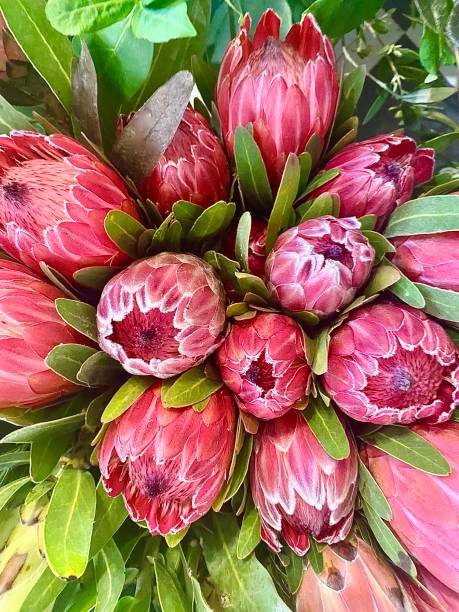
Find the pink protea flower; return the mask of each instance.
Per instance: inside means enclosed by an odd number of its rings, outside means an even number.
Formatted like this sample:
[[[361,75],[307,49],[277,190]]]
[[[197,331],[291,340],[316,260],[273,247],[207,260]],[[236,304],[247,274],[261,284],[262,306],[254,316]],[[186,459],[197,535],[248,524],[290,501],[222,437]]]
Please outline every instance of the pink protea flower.
[[[241,409],[262,419],[272,419],[283,415],[297,403],[306,398],[309,391],[310,369],[306,361],[303,332],[296,322],[284,315],[267,313],[259,313],[254,318],[235,322],[232,326],[229,334],[218,351],[216,358],[222,379],[235,395],[236,401]]]
[[[272,9],[268,9],[260,19],[252,40],[250,40],[251,18],[246,15],[239,34],[231,41],[225,52],[221,65],[217,87],[217,103],[222,130],[229,152],[233,153],[234,138],[236,127],[252,124],[254,137],[260,147],[271,182],[275,187],[279,182],[288,154],[303,152],[309,139],[315,132],[324,141],[334,117],[338,96],[338,82],[333,48],[327,37],[323,36],[313,16],[309,15],[304,16],[302,22],[293,25],[283,43],[279,40],[280,18]]]
[[[296,612],[349,612],[353,611],[398,612],[411,610],[409,597],[398,581],[396,574],[386,562],[377,556],[371,547],[361,539],[354,536],[345,542],[325,547],[322,552],[324,567],[320,574],[316,574],[310,564],[305,570],[301,586],[297,595]]]
[[[364,141],[351,144],[344,148],[325,165],[324,170],[339,168],[340,174],[310,194],[308,198],[314,198],[325,192],[336,194],[340,199],[340,217],[354,216],[359,217],[370,214],[378,216],[377,229],[382,228],[396,206],[409,200],[416,185],[429,180],[433,176],[434,162],[434,151],[430,149],[417,149],[415,141],[405,136],[382,135]]]
[[[261,278],[264,278],[266,255],[265,247],[266,243],[267,227],[266,222],[256,218],[252,218],[251,229],[249,238],[248,253],[249,272]],[[220,252],[231,259],[235,260],[235,248],[237,224],[234,224],[223,238]]]
[[[143,197],[148,198],[157,204],[162,214],[167,215],[171,210],[174,203],[179,200],[187,200],[206,208],[218,201],[227,199],[229,194],[230,175],[229,164],[222,146],[202,115],[190,107],[185,110],[183,118],[173,139],[151,174],[140,183],[139,188]]]
[[[451,473],[446,476],[435,476],[416,469],[369,445],[362,450],[362,457],[387,499],[392,510],[392,518],[389,524],[408,552],[436,578],[458,594],[459,591],[459,423],[449,422],[437,426],[424,424],[413,426],[413,431],[424,438],[441,452],[451,467]]]
[[[64,296],[57,288],[44,281],[21,264],[0,259],[0,409],[11,406],[38,407],[51,403],[77,390],[75,385],[57,375],[46,365],[45,360],[51,349],[60,344],[77,343],[84,343],[84,339],[64,323],[55,308],[55,299]]]
[[[459,232],[447,232],[429,235],[414,235],[409,237],[397,238],[392,241],[396,249],[392,262],[409,278],[413,281],[448,290],[459,291]]]
[[[209,511],[228,473],[234,448],[236,416],[235,408],[229,392],[223,388],[212,395],[203,411],[198,413],[191,407],[180,409],[164,409],[161,400],[161,383],[155,383],[120,417],[110,425],[99,451],[99,464],[105,489],[112,498],[122,493],[132,521],[145,520],[151,533],[164,535],[177,533]]]
[[[342,411],[357,420],[381,424],[399,423],[408,424],[420,419],[427,419],[431,422],[440,422],[448,419],[455,407],[459,405],[459,371],[457,367],[455,346],[441,326],[420,311],[405,305],[388,302],[382,302],[360,308],[349,317],[332,335],[329,349],[328,370],[323,379],[326,390]]]
[[[267,285],[274,300],[280,304],[284,310],[291,312],[308,311],[322,318],[334,314],[349,304],[359,290],[368,279],[374,262],[375,253],[368,241],[359,230],[360,224],[355,218],[339,219],[329,216],[325,216],[309,220],[284,232],[277,240],[266,262],[266,275]]]
[[[32,132],[12,131],[9,136],[0,136],[0,229],[0,246],[13,256],[35,270],[39,271],[39,262],[43,261],[69,278],[79,269],[90,266],[115,266],[127,263],[130,259],[109,238],[104,229],[104,220],[108,212],[114,209],[121,210],[138,218],[138,214],[134,203],[129,197],[120,177],[77,142],[61,134],[46,136]]]
[[[147,374],[162,378],[171,377],[203,362],[222,343],[225,324],[225,296],[223,286],[211,266],[194,255],[165,252],[136,262],[110,280],[104,288],[97,310],[97,323],[101,348],[120,362],[127,371],[133,374]]]
[[[261,538],[274,550],[279,551],[281,547],[278,536],[282,535],[288,545],[299,555],[304,555],[309,548],[309,535],[320,542],[335,543],[344,539],[351,528],[357,491],[358,466],[356,448],[351,432],[347,429],[351,450],[348,458],[338,461],[333,459],[324,451],[310,429],[308,423],[298,411],[293,410],[278,419],[262,423],[255,439],[250,472],[252,496],[261,518]]]
[[[454,591],[439,581],[423,567],[419,566],[417,569],[417,579],[429,592],[416,585],[407,575],[400,571],[399,579],[408,593],[416,612],[453,612],[459,609],[459,594]]]

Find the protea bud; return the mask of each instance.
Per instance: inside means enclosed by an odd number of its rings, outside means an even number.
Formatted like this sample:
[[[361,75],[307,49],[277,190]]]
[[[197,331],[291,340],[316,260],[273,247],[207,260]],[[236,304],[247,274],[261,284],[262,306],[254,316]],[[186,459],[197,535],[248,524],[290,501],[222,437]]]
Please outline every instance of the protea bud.
[[[65,324],[57,312],[55,306],[55,299],[64,296],[57,288],[44,281],[21,264],[0,260],[0,409],[11,406],[38,407],[54,401],[75,391],[77,387],[56,374],[46,365],[45,360],[50,350],[60,344],[85,342],[81,336]]]
[[[248,251],[248,257],[249,273],[264,279],[266,257],[265,244],[266,246],[267,223],[256,218],[252,218],[251,227],[249,238]],[[236,225],[233,225],[230,230],[223,238],[220,251],[225,255],[231,259],[235,260]]]
[[[309,311],[321,318],[334,314],[346,306],[352,301],[358,290],[368,280],[374,261],[375,253],[368,241],[359,230],[360,224],[355,218],[339,219],[329,216],[323,216],[303,223],[284,232],[277,240],[266,262],[266,275],[267,285],[274,300],[281,305],[284,310],[291,312]]]
[[[416,469],[369,445],[362,450],[362,457],[389,502],[392,512],[390,526],[406,549],[412,555],[436,578],[455,592],[459,594],[459,514],[457,510],[459,506],[459,423],[449,422],[438,426],[424,424],[413,426],[413,431],[425,439],[441,452],[451,467],[451,473],[446,476],[436,476]]]
[[[251,463],[251,487],[253,499],[262,519],[261,536],[272,550],[280,551],[279,533],[298,555],[304,555],[309,547],[309,535],[319,541],[331,544],[343,540],[347,535],[352,524],[357,487],[358,470],[356,448],[351,432],[347,430],[350,446],[350,454],[345,460],[334,460],[325,452],[313,434],[307,422],[298,411],[293,410],[278,419],[262,423],[256,435]]]
[[[314,198],[325,192],[336,194],[340,199],[340,216],[345,217],[352,216],[361,217],[372,213],[378,217],[377,230],[383,226],[396,206],[410,199],[415,185],[428,181],[432,177],[434,166],[434,151],[430,149],[417,149],[415,141],[405,136],[382,135],[368,140],[351,144],[344,148],[325,165],[324,170],[339,168],[340,172],[338,176],[311,193],[308,197]]]
[[[459,291],[459,254],[458,250],[459,238],[459,232],[446,232],[429,235],[416,235],[394,239],[393,243],[396,249],[392,262],[412,281],[426,284],[435,287],[448,290]]]
[[[261,18],[251,41],[250,39],[251,19],[247,14],[239,34],[231,41],[224,54],[217,85],[217,103],[222,130],[229,152],[233,153],[235,131],[237,127],[252,124],[254,137],[259,146],[267,168],[271,183],[275,186],[279,183],[288,153],[302,153],[311,137],[315,132],[323,142],[334,117],[338,95],[338,84],[334,52],[331,43],[321,32],[313,16],[307,14],[301,22],[293,25],[283,43],[279,40],[280,20],[274,10],[268,9]]]
[[[416,612],[453,612],[459,609],[459,594],[447,587],[421,566],[417,567],[417,580],[427,591],[420,586],[414,583],[407,575],[402,572],[399,573],[399,579],[406,590],[412,602]]]
[[[317,575],[310,565],[304,572],[302,583],[297,596],[296,612],[349,612],[353,611],[396,612],[414,612],[406,593],[399,583],[395,574],[389,565],[375,554],[371,547],[361,539],[355,536],[345,542],[325,547],[322,553],[325,568]]]
[[[171,377],[203,362],[222,343],[225,324],[225,296],[223,286],[212,267],[194,255],[165,252],[136,262],[110,280],[104,288],[97,310],[97,323],[101,348],[120,362],[127,371],[133,374],[147,374],[162,378]]]
[[[329,349],[328,370],[323,379],[326,390],[342,411],[357,420],[381,424],[400,423],[407,424],[424,418],[434,423],[447,420],[459,402],[459,371],[457,367],[455,346],[441,326],[420,311],[405,305],[383,301],[379,303],[363,307],[354,312],[332,335]]]
[[[222,146],[202,115],[189,107],[185,111],[183,118],[173,139],[151,174],[140,183],[139,189],[143,197],[148,198],[157,204],[162,214],[167,215],[171,210],[174,203],[179,200],[185,200],[190,201],[204,208],[208,207],[220,200],[226,200],[229,194],[230,174],[228,161]]]
[[[233,401],[229,392],[224,387],[212,395],[203,411],[198,413],[191,407],[179,409],[165,409],[161,401],[161,383],[155,383],[120,417],[110,425],[99,451],[99,463],[106,491],[112,497],[122,493],[131,518],[135,521],[145,520],[152,534],[166,535],[176,533],[201,517],[210,509],[228,473],[234,448],[236,415]]]
[[[229,334],[217,353],[217,363],[223,380],[233,393],[240,408],[262,419],[272,419],[282,415],[306,398],[309,390],[310,370],[306,360],[303,333],[298,324],[287,316],[272,313],[258,313],[255,318],[234,322]]]
[[[121,210],[133,216],[138,216],[134,203],[129,197],[120,177],[74,140],[61,134],[46,136],[32,132],[12,131],[10,136],[0,136],[0,225],[3,229],[0,233],[0,246],[16,258],[35,270],[39,270],[39,262],[43,261],[69,278],[79,269],[90,266],[114,266],[127,263],[129,259],[109,238],[104,228],[104,219],[108,212],[114,209]]]

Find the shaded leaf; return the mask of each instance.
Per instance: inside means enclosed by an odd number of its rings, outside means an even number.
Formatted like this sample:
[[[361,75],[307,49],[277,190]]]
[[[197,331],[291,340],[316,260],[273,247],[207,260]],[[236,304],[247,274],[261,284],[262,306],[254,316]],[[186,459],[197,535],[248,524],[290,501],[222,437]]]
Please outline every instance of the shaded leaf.
[[[252,502],[246,505],[241,527],[238,538],[237,545],[237,559],[243,559],[249,556],[253,551],[261,540],[260,529],[260,517],[256,508]]]
[[[158,594],[162,612],[169,612],[173,610],[175,612],[188,612],[189,608],[186,598],[176,575],[171,572],[159,559],[154,559],[154,565]]]
[[[20,608],[21,612],[36,612],[39,610],[48,610],[59,594],[63,591],[66,586],[66,582],[57,578],[46,565],[42,573],[27,595]]]
[[[29,451],[13,451],[0,454],[0,471],[6,470],[23,465],[28,465],[30,460],[30,455]]]
[[[200,216],[196,219],[188,233],[187,238],[190,242],[199,244],[203,241],[214,237],[225,230],[230,224],[234,216],[236,208],[235,204],[219,201],[201,212]]]
[[[327,453],[335,460],[342,460],[349,456],[350,450],[349,441],[343,426],[333,407],[327,407],[319,395],[317,398],[310,398],[310,402],[307,408],[302,413],[316,439]]]
[[[170,408],[180,408],[193,405],[204,400],[214,393],[223,386],[223,381],[219,380],[213,380],[206,375],[205,369],[202,365],[191,368],[179,376],[167,389],[165,393],[162,393],[162,401],[165,407]]]
[[[121,415],[153,384],[154,380],[152,377],[146,376],[131,376],[118,390],[113,396],[103,412],[101,419],[102,423],[108,423]]]
[[[111,210],[105,218],[104,223],[105,229],[109,237],[123,252],[128,254],[134,260],[137,256],[137,244],[140,237],[146,228],[138,221],[123,211],[117,210]]]
[[[345,76],[342,84],[341,93],[341,98],[335,122],[335,126],[339,126],[353,115],[363,90],[366,76],[366,66],[359,66]]]
[[[303,559],[295,554],[291,549],[287,552],[289,561],[286,570],[286,575],[289,588],[291,593],[294,594],[297,592],[300,587],[303,576],[304,568]]]
[[[37,439],[31,444],[30,465],[30,471],[31,479],[36,483],[42,482],[48,478],[54,470],[62,455],[69,449],[73,437],[73,433],[55,433],[51,436],[41,437]]]
[[[8,483],[0,488],[0,510],[2,510],[14,495],[23,488],[26,484],[30,483],[29,477],[24,477]]]
[[[96,488],[96,507],[93,532],[92,534],[89,557],[91,558],[99,552],[108,542],[118,530],[124,522],[128,515],[122,496],[114,497],[109,497],[105,491],[102,483],[100,480]]]
[[[77,378],[77,374],[83,364],[89,357],[97,352],[95,349],[85,345],[77,344],[61,344],[52,349],[46,358],[45,362],[49,368],[67,380],[78,385],[82,384]]]
[[[237,228],[235,244],[235,255],[243,270],[249,273],[249,264],[248,259],[250,234],[251,228],[251,214],[247,211],[244,212],[239,221]]]
[[[331,181],[335,178],[340,174],[340,169],[335,168],[326,171],[322,171],[317,174],[314,178],[308,185],[305,191],[301,193],[298,197],[299,200],[311,193],[315,190]]]
[[[307,554],[307,558],[313,570],[316,574],[320,574],[323,570],[324,566],[322,551],[322,547],[311,537],[309,539],[310,546]]]
[[[55,301],[57,311],[61,317],[69,326],[97,343],[97,333],[96,310],[92,305],[79,301],[66,298],[57,298]]]
[[[339,38],[348,32],[356,28],[365,21],[371,20],[376,14],[383,4],[383,0],[368,0],[364,2],[354,3],[350,6],[346,0],[315,0],[306,9],[308,13],[312,13],[316,18],[321,27],[322,32],[333,38]]]
[[[386,520],[390,520],[392,517],[392,512],[389,504],[382,491],[370,472],[359,457],[359,492],[367,504],[369,504],[380,517]]]
[[[273,198],[265,165],[260,150],[251,133],[245,127],[238,127],[235,132],[234,153],[240,187],[245,200],[261,213],[267,213],[271,208]]]
[[[300,167],[298,158],[293,154],[289,154],[283,173],[272,211],[269,218],[266,239],[266,253],[269,254],[279,234],[288,227],[293,211],[293,204],[297,195],[300,177]]]
[[[25,115],[17,110],[4,98],[0,95],[0,133],[7,134],[13,130],[34,130],[33,126]]]
[[[113,359],[106,353],[99,351],[87,358],[81,366],[76,376],[81,383],[91,387],[95,387],[115,385],[127,375],[126,371],[124,370],[119,362]]]
[[[80,413],[51,421],[33,424],[29,426],[21,428],[11,432],[2,438],[1,443],[25,443],[34,442],[42,439],[73,432],[80,428],[84,421],[84,415]]]

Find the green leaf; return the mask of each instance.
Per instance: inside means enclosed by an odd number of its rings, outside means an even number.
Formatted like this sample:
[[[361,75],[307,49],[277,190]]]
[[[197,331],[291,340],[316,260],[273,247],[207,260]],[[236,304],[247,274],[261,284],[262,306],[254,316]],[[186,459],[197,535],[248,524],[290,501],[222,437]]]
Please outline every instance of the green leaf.
[[[53,603],[66,586],[66,582],[57,578],[47,566],[45,566],[44,570],[37,581],[27,595],[20,608],[20,612],[36,612],[39,610],[48,610]]]
[[[193,405],[204,400],[214,393],[223,386],[222,380],[213,380],[206,375],[205,368],[203,365],[191,368],[179,376],[172,384],[163,395],[162,400],[165,407],[170,408],[180,408]]]
[[[191,70],[197,86],[205,104],[209,110],[211,108],[218,76],[218,67],[215,66],[206,61],[201,57],[197,55],[193,55],[191,58]]]
[[[49,480],[38,483],[33,488],[27,495],[24,503],[27,505],[38,501],[45,495],[54,488],[54,481]]]
[[[331,215],[336,216],[339,203],[339,199],[335,194],[324,193],[317,197],[315,200],[306,202],[296,208],[297,219],[299,224],[311,219],[326,215]]]
[[[389,291],[398,297],[398,298],[414,308],[424,308],[425,304],[425,300],[422,294],[413,282],[406,277],[399,269],[400,279],[394,284],[390,286]],[[394,265],[388,260],[384,258],[384,265]]]
[[[281,181],[270,217],[269,217],[266,241],[266,253],[269,254],[279,234],[288,227],[289,221],[293,212],[293,204],[297,195],[300,177],[300,167],[298,157],[293,154],[289,154],[286,162]]]
[[[95,266],[83,268],[75,272],[73,276],[76,282],[86,287],[97,290],[102,290],[107,282],[121,270],[122,268],[106,266]]]
[[[289,562],[286,568],[286,575],[289,588],[291,593],[294,594],[297,592],[301,585],[304,569],[303,559],[297,555],[290,549],[287,553]]]
[[[114,609],[123,589],[125,578],[125,568],[124,561],[116,545],[113,540],[109,540],[102,550],[96,556],[94,560],[94,566],[97,583],[97,596],[95,612],[112,612]]]
[[[193,575],[190,576],[192,583],[193,587],[194,599],[195,612],[213,612],[213,610],[208,604],[203,595],[200,583],[198,581]]]
[[[77,378],[77,374],[82,365],[89,357],[97,352],[95,349],[85,345],[77,344],[61,344],[52,349],[46,358],[45,362],[49,368],[67,380],[78,385],[81,384]]]
[[[304,192],[303,191],[298,197],[299,201],[300,200],[320,187],[328,183],[338,176],[341,172],[339,168],[336,168],[325,171],[320,171],[314,178],[308,185]]]
[[[364,296],[371,296],[381,292],[395,284],[400,280],[401,274],[395,267],[391,266],[379,265],[374,271],[369,281],[364,290]]]
[[[310,547],[307,553],[307,558],[313,570],[316,574],[320,574],[323,570],[324,564],[322,552],[322,548],[314,539],[310,537]]]
[[[260,517],[256,508],[252,502],[246,506],[237,543],[237,559],[244,559],[250,555],[255,549],[258,544],[261,540],[260,529]]]
[[[229,513],[209,513],[204,521],[203,527],[199,531],[202,540],[204,557],[212,581],[220,593],[226,593],[226,610],[242,612],[288,612],[289,608],[284,603],[277,593],[272,579],[267,571],[254,555],[241,560],[237,559],[237,544],[239,529],[236,519]]]
[[[25,115],[17,110],[4,98],[0,95],[0,133],[7,134],[13,130],[34,130],[34,128]]]
[[[63,320],[71,327],[97,343],[97,333],[96,310],[92,305],[82,302],[65,298],[57,298],[55,301],[57,311]]]
[[[73,52],[71,44],[67,37],[56,31],[49,22],[45,13],[46,0],[0,0],[0,6],[9,28],[32,64],[48,84],[65,109],[70,113],[72,104],[71,85],[71,70],[73,58]]]
[[[19,466],[24,465],[28,465],[30,460],[30,453],[27,451],[13,451],[0,454],[0,471],[7,470]]]
[[[300,178],[298,190],[299,193],[302,193],[306,190],[312,168],[312,159],[311,154],[307,152],[304,152],[299,155],[300,171]]]
[[[91,537],[96,505],[96,494],[93,476],[88,472],[76,469],[66,469],[62,473],[53,491],[44,526],[44,544],[46,557],[49,565],[54,574],[61,578],[70,579],[80,577],[84,572],[88,563]]]
[[[186,612],[190,609],[187,605],[186,597],[179,583],[177,576],[170,571],[159,559],[154,559],[154,566],[159,600],[162,612],[168,612],[172,611],[177,612]]]
[[[270,299],[270,294],[265,284],[262,279],[254,275],[241,272],[235,272],[235,277],[237,278],[240,289],[243,294],[250,293],[255,294],[259,296],[268,303]]]
[[[202,214],[203,210],[201,206],[185,200],[181,200],[176,202],[173,206],[172,210],[175,217],[184,227],[188,224],[190,228],[198,217]]]
[[[46,8],[46,14],[49,20],[55,29],[67,35],[71,35],[80,34],[84,32],[96,31],[120,20],[127,16],[135,4],[137,0],[48,0]]]
[[[146,229],[141,223],[126,213],[119,210],[112,210],[107,215],[104,222],[105,230],[112,241],[116,245],[125,253],[134,259],[137,257],[137,243],[141,235]]]
[[[38,483],[47,479],[54,470],[62,455],[67,451],[71,444],[72,438],[72,434],[66,433],[53,433],[53,435],[40,438],[35,440],[31,445],[30,464],[30,474],[33,482]]]
[[[76,376],[79,382],[90,387],[97,387],[115,385],[127,374],[119,362],[113,359],[103,351],[99,351],[87,358],[81,366]]]
[[[424,142],[421,146],[427,148],[433,148],[437,153],[441,152],[448,147],[456,142],[459,138],[459,131],[455,131],[437,136],[431,139]]]
[[[359,66],[348,74],[345,77],[342,84],[341,94],[341,98],[335,122],[335,126],[339,126],[353,115],[363,90],[366,76],[366,70],[365,66]]]
[[[1,439],[1,443],[25,443],[34,442],[41,439],[74,432],[81,427],[84,422],[84,414],[76,414],[51,421],[33,424],[29,426],[21,428],[11,432]]]
[[[415,283],[416,288],[420,291],[425,301],[424,311],[429,314],[438,318],[448,321],[459,323],[459,293],[454,291],[436,288],[420,283]]]
[[[404,94],[401,99],[411,104],[431,104],[440,102],[457,93],[456,87],[436,87],[432,88],[421,89],[411,93]]]
[[[372,230],[362,230],[363,235],[365,236],[372,247],[374,248],[376,261],[380,261],[386,253],[391,253],[395,252],[395,248],[386,237],[379,233]]]
[[[421,197],[406,203],[398,207],[391,216],[385,231],[385,236],[391,238],[402,236],[409,236],[419,234],[427,234],[459,230],[459,196],[455,195],[441,195],[439,196]]]
[[[389,425],[362,437],[365,442],[383,451],[399,460],[427,473],[440,476],[446,476],[451,472],[451,468],[445,458],[441,455],[439,451],[423,438],[406,427],[395,425]]]
[[[260,150],[251,133],[245,127],[238,127],[235,133],[234,150],[234,154],[240,187],[246,202],[262,213],[266,213],[271,209],[273,198],[269,181],[265,165]]]
[[[135,36],[138,38],[146,39],[154,43],[163,43],[173,39],[184,38],[196,36],[197,33],[187,14],[187,5],[185,0],[175,0],[164,5],[154,3],[150,6],[138,6],[132,22],[132,28]]]
[[[91,558],[99,552],[108,542],[118,530],[127,518],[128,514],[126,510],[122,496],[114,497],[109,497],[106,492],[100,480],[96,488],[96,509],[89,556]]]
[[[187,238],[190,242],[198,243],[216,236],[225,230],[230,224],[236,211],[236,207],[234,203],[228,203],[221,201],[203,210],[192,226],[188,233]]]
[[[365,465],[359,458],[359,492],[367,504],[369,504],[380,517],[386,520],[390,520],[392,517],[392,512],[389,504],[382,491]]]
[[[30,482],[29,477],[25,477],[15,480],[1,487],[0,488],[0,510],[2,510],[14,495],[28,483]]]
[[[234,469],[228,481],[222,488],[218,496],[213,505],[214,510],[220,510],[220,509],[224,502],[230,500],[238,491],[242,485],[248,472],[253,445],[253,436],[249,435],[245,435],[244,441],[241,449],[237,455]]]
[[[165,536],[165,539],[167,544],[169,548],[175,548],[182,540],[185,537],[189,530],[189,525],[180,531],[173,534],[169,534]]]
[[[365,21],[371,20],[376,14],[383,4],[383,0],[368,0],[361,2],[349,4],[348,0],[316,0],[306,8],[306,13],[312,13],[316,18],[320,26],[323,33],[333,38],[340,38],[345,34],[358,27]]]
[[[124,413],[153,383],[154,379],[148,376],[131,376],[118,390],[114,395],[106,407],[101,418],[102,423],[109,423]]]
[[[249,211],[244,212],[239,221],[237,228],[235,244],[235,255],[243,270],[250,272],[248,259],[251,224],[251,216]]]
[[[384,105],[384,104],[389,96],[389,92],[385,90],[380,90],[380,92],[371,105],[366,114],[362,122],[362,126],[366,125],[377,115]]]
[[[350,452],[350,444],[345,430],[336,412],[331,406],[327,407],[319,395],[317,398],[310,398],[310,405],[302,413],[316,439],[327,453],[335,460],[341,460],[347,458]]]
[[[231,282],[234,278],[236,271],[239,270],[239,264],[236,262],[215,251],[208,251],[203,255],[203,259],[213,267],[222,276],[223,280]]]

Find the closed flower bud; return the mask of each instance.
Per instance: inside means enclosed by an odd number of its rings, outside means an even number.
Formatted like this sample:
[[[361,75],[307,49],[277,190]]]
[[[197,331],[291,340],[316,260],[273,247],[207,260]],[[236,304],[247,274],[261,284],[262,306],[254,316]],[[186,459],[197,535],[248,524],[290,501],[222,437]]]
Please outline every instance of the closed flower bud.
[[[434,151],[430,149],[417,149],[415,141],[405,136],[381,135],[368,140],[351,144],[344,148],[325,165],[324,170],[340,169],[339,175],[313,192],[307,197],[314,198],[326,192],[338,195],[340,199],[340,217],[354,216],[359,217],[372,214],[377,216],[377,229],[381,229],[396,206],[409,200],[416,185],[428,181],[432,177],[434,166]]]
[[[305,400],[309,390],[310,370],[306,360],[303,333],[297,323],[288,317],[280,314],[260,313],[251,319],[238,321],[233,324],[230,332],[217,353],[217,363],[223,380],[235,395],[237,403],[241,409],[262,419],[273,419],[284,414],[298,403]]]
[[[250,39],[251,19],[246,15],[239,34],[230,43],[226,50],[222,61],[217,87],[217,103],[222,130],[229,150],[233,154],[235,131],[240,126],[253,125],[253,135],[259,146],[266,165],[271,183],[275,186],[279,183],[288,153],[302,153],[312,135],[316,132],[323,144],[334,117],[338,95],[338,84],[334,52],[331,43],[321,32],[313,16],[307,14],[301,22],[292,26],[284,42],[279,40],[280,20],[274,10],[268,9],[261,18],[252,39]]]
[[[21,264],[0,260],[0,409],[11,406],[38,407],[51,403],[77,390],[76,386],[53,372],[44,362],[48,354],[58,344],[79,343],[84,342],[83,338],[64,323],[56,310],[55,299],[64,296],[57,288],[44,281]]]
[[[42,261],[70,279],[75,271],[89,266],[115,266],[129,263],[129,259],[109,238],[104,227],[105,216],[112,210],[120,210],[138,218],[136,208],[119,176],[73,139],[61,134],[46,136],[32,132],[13,131],[9,136],[0,136],[0,247],[35,270],[39,271],[39,262]]]
[[[459,592],[459,423],[449,422],[437,426],[424,424],[413,426],[413,431],[428,441],[443,455],[450,465],[451,473],[446,476],[436,476],[417,469],[369,445],[364,446],[362,457],[388,501],[392,511],[390,526],[407,551],[438,580],[457,593]]]
[[[171,143],[161,157],[151,174],[138,185],[143,197],[148,198],[157,204],[160,211],[163,215],[167,215],[171,210],[174,203],[179,200],[187,200],[206,208],[221,200],[227,201],[229,193],[230,175],[229,164],[222,146],[202,115],[189,107],[185,111],[184,115]]]
[[[284,232],[277,240],[266,262],[266,275],[267,285],[273,298],[285,310],[291,312],[310,312],[322,318],[335,314],[349,304],[368,279],[374,262],[374,250],[365,237],[359,230],[360,224],[355,218],[339,219],[329,216],[323,216],[303,223]]]
[[[230,393],[224,388],[213,394],[202,412],[195,411],[193,407],[165,409],[161,401],[161,383],[155,383],[120,417],[111,424],[102,443],[99,453],[99,463],[106,491],[112,497],[122,494],[132,520],[145,521],[153,535],[164,535],[177,533],[209,511],[228,475],[235,439],[236,412]]]
[[[261,537],[273,550],[280,551],[279,534],[283,537],[290,548],[300,555],[304,555],[309,548],[309,535],[320,542],[332,544],[344,540],[352,525],[357,488],[358,467],[355,443],[349,430],[350,453],[347,458],[339,461],[331,458],[320,445],[303,416],[294,409],[278,419],[263,423],[255,437],[254,450],[251,461],[251,487],[253,499],[261,518]]]
[[[357,420],[381,424],[399,423],[408,424],[420,419],[426,419],[434,423],[447,420],[459,402],[459,371],[457,367],[455,346],[442,327],[420,311],[405,305],[388,302],[382,302],[357,309],[332,335],[329,349],[328,370],[323,379],[326,390],[342,411]]]
[[[163,378],[171,377],[203,362],[222,343],[225,324],[225,296],[223,286],[210,265],[194,255],[163,252],[152,257],[138,261],[109,281],[103,290],[97,313],[97,323],[101,348],[120,362],[127,371],[133,374],[145,374]]]

